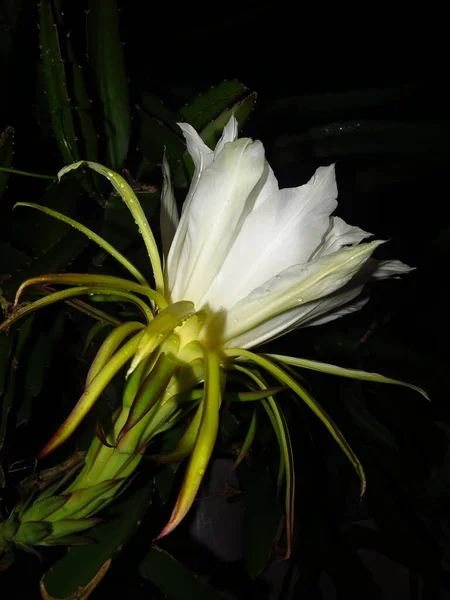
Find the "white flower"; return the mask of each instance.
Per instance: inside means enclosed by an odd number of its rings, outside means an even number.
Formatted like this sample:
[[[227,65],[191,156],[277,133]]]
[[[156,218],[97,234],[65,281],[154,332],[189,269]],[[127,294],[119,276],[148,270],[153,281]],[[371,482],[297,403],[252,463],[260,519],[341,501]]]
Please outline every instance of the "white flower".
[[[237,121],[232,117],[214,151],[208,148],[190,125],[180,123],[196,170],[179,221],[171,188],[167,164],[164,163],[165,183],[162,200],[161,225],[164,249],[169,248],[165,271],[166,293],[172,302],[187,300],[194,302],[196,310],[206,309],[209,318],[201,336],[206,341],[226,347],[249,348],[279,336],[296,327],[321,324],[359,309],[367,299],[358,298],[369,279],[382,279],[413,270],[399,261],[379,262],[369,258],[381,241],[360,244],[362,240],[373,235],[332,215],[337,206],[337,190],[334,165],[319,168],[308,183],[297,188],[279,189],[278,182],[265,158],[263,144],[247,138],[237,139]]]

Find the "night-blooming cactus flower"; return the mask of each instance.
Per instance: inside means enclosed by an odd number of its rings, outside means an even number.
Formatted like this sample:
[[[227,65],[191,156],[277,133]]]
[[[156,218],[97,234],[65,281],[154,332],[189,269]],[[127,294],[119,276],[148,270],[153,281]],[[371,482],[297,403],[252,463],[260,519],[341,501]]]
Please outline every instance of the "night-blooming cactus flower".
[[[363,240],[373,235],[332,215],[337,206],[337,190],[334,165],[319,168],[307,184],[295,188],[281,189],[265,157],[263,144],[247,138],[237,139],[237,121],[231,118],[215,150],[210,150],[190,125],[180,124],[196,169],[179,223],[168,176],[161,212],[161,228],[164,238],[164,248],[169,250],[165,269],[166,295],[172,301],[191,300],[197,310],[205,309],[208,319],[199,338],[211,346],[250,348],[279,336],[296,327],[324,323],[361,307],[363,302],[358,297],[369,279],[380,279],[408,272],[411,268],[398,261],[377,262],[369,258],[381,241],[359,244]]]
[[[81,515],[86,520],[111,501],[138,464],[150,441],[189,415],[193,415],[174,451],[153,458],[164,461],[190,457],[176,506],[161,536],[173,530],[191,508],[212,454],[218,431],[221,403],[260,401],[274,428],[282,458],[279,477],[286,482],[287,557],[289,553],[293,513],[293,461],[286,424],[274,395],[287,387],[306,403],[324,424],[357,471],[364,492],[365,478],[361,464],[332,419],[283,364],[357,379],[402,385],[427,394],[414,386],[379,375],[294,357],[253,353],[250,349],[298,327],[324,323],[360,308],[367,299],[360,294],[368,281],[406,273],[412,269],[398,261],[378,262],[370,257],[382,241],[361,242],[372,235],[332,215],[338,205],[334,165],[319,168],[309,182],[299,188],[281,189],[265,157],[262,143],[247,138],[237,139],[237,121],[231,117],[215,150],[209,149],[191,126],[180,123],[194,166],[192,182],[179,219],[167,163],[163,161],[164,181],[161,206],[163,264],[148,221],[132,189],[121,176],[94,162],[80,162],[62,169],[60,176],[84,164],[108,178],[133,215],[149,255],[156,288],[151,288],[143,274],[112,246],[88,228],[55,211],[23,202],[70,224],[108,252],[128,270],[136,281],[107,275],[73,274],[44,275],[24,282],[17,293],[16,302],[28,286],[38,284],[44,298],[20,308],[1,325],[1,329],[43,305],[85,294],[100,300],[106,296],[135,305],[140,317],[124,322],[78,299],[73,306],[114,327],[100,348],[87,376],[85,391],[71,413],[42,451],[41,458],[62,444],[69,437],[116,374],[128,364],[122,405],[117,408],[105,432],[99,427],[80,474],[64,493],[75,499],[51,513],[52,524]],[[255,424],[253,419],[237,463],[242,459],[254,436]],[[96,500],[80,513],[79,500],[87,495]],[[244,384],[244,392],[233,392],[226,380]],[[58,292],[48,285],[74,285]]]

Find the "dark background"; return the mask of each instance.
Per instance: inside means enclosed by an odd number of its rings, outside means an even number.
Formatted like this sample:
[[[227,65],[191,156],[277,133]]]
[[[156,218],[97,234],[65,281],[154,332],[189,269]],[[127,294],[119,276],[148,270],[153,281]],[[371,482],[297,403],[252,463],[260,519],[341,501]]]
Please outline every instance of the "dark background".
[[[418,268],[410,276],[374,285],[370,302],[361,312],[321,327],[296,331],[270,345],[270,350],[378,372],[425,387],[432,399],[431,405],[410,391],[307,373],[308,384],[344,432],[366,468],[369,491],[359,504],[356,478],[333,441],[307,409],[293,410],[287,398],[285,406],[296,458],[297,480],[297,514],[293,555],[288,563],[276,562],[263,577],[266,560],[257,553],[274,542],[265,528],[276,503],[262,502],[268,488],[260,465],[276,463],[276,448],[264,432],[234,483],[245,495],[225,493],[231,458],[225,422],[211,475],[189,520],[160,545],[188,569],[182,576],[175,561],[159,564],[148,543],[168,509],[159,496],[144,521],[93,597],[179,598],[216,597],[209,588],[187,592],[193,581],[205,582],[236,597],[323,599],[351,597],[426,600],[444,598],[448,585],[448,511],[450,486],[448,348],[450,294],[447,283],[450,252],[450,213],[446,176],[448,172],[449,98],[438,12],[396,15],[393,7],[355,7],[347,15],[322,5],[293,6],[277,3],[185,5],[120,2],[120,25],[133,119],[130,147],[124,166],[134,178],[141,171],[141,122],[136,108],[145,92],[156,95],[173,112],[225,79],[236,79],[257,94],[257,102],[241,134],[263,140],[269,161],[282,187],[304,184],[318,166],[336,162],[339,193],[338,215],[388,241],[377,253],[378,258],[396,258]],[[28,0],[12,21],[12,4],[2,2],[0,134],[9,126],[15,130],[13,167],[52,176],[63,166],[45,105],[40,99],[38,5]],[[5,472],[14,461],[35,455],[42,440],[75,399],[86,365],[78,356],[86,326],[71,315],[60,334],[53,332],[57,345],[44,367],[60,374],[43,382],[30,410],[0,452]],[[34,216],[12,216],[11,208],[18,199],[41,202],[49,182],[12,175],[1,201],[0,230],[2,272],[10,276],[11,247],[42,263],[33,238]],[[32,597],[44,568],[22,552],[2,577],[17,589],[17,597]],[[86,4],[65,2],[61,36],[70,34],[80,65],[86,57]],[[71,270],[92,269],[93,249],[76,243],[77,251],[51,266]],[[75,212],[81,218],[102,224],[102,205],[83,198]],[[144,170],[140,183],[160,186],[159,169]],[[46,336],[55,317],[47,314],[35,336]],[[45,552],[45,569],[60,554]],[[5,284],[4,297],[11,302],[13,287]],[[27,380],[23,378],[16,394],[23,395]],[[4,496],[9,502],[8,487],[16,483],[11,474]],[[30,572],[30,582],[20,581],[24,569]],[[129,251],[136,254],[136,240],[130,240]],[[155,476],[150,466],[143,476]],[[46,415],[50,401],[55,411]],[[154,139],[158,149],[164,140]],[[83,70],[92,79],[88,65]]]

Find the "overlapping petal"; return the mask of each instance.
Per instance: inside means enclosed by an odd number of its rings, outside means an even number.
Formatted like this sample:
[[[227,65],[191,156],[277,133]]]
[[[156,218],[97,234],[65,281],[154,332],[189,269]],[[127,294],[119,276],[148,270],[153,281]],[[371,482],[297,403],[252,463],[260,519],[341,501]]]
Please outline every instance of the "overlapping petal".
[[[245,138],[237,139],[237,123],[233,117],[224,130],[222,137],[214,150],[209,149],[190,125],[180,124],[195,167],[194,176],[170,250],[167,262],[166,280],[171,301],[190,300],[198,310],[205,308],[209,316],[200,337],[209,344],[250,348],[275,338],[296,327],[321,324],[360,309],[368,299],[361,296],[366,282],[409,272],[411,268],[398,261],[379,262],[369,257],[381,242],[360,243],[373,235],[332,215],[336,208],[337,189],[334,165],[319,168],[309,182],[299,187],[280,190],[273,172],[265,158],[262,144]],[[165,172],[166,196],[168,176]]]

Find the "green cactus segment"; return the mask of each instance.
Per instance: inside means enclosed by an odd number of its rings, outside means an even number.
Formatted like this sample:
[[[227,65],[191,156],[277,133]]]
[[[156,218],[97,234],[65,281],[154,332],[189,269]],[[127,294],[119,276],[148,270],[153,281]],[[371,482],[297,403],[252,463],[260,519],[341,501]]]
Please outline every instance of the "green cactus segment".
[[[128,95],[128,80],[125,68],[123,53],[123,47],[119,33],[119,13],[116,0],[89,0],[88,25],[89,46],[91,54],[90,61],[95,77],[98,96],[103,109],[103,127],[107,142],[107,162],[111,169],[118,171],[122,169],[124,160],[128,151],[131,127],[131,119]]]
[[[214,148],[221,136],[224,128],[231,116],[235,116],[238,122],[239,130],[244,125],[254,106],[256,99],[256,93],[247,93],[247,88],[237,81],[224,82],[215,88],[213,88],[195,100],[180,111],[189,123],[197,129],[201,138],[210,148]],[[181,163],[175,172],[173,184],[175,188],[187,187],[192,177],[194,169],[192,159],[186,150],[182,156]]]
[[[41,0],[39,4],[39,22],[42,68],[44,87],[47,98],[51,124],[64,163],[71,163],[78,159],[78,154],[75,131],[71,111],[63,59],[61,55],[57,25],[54,19],[50,0]]]
[[[204,93],[200,95],[187,105],[182,107],[179,111],[183,118],[197,130],[203,130],[211,121],[215,119],[224,111],[242,100],[249,90],[241,83],[234,80],[227,80],[220,83],[216,86],[211,88]]]

